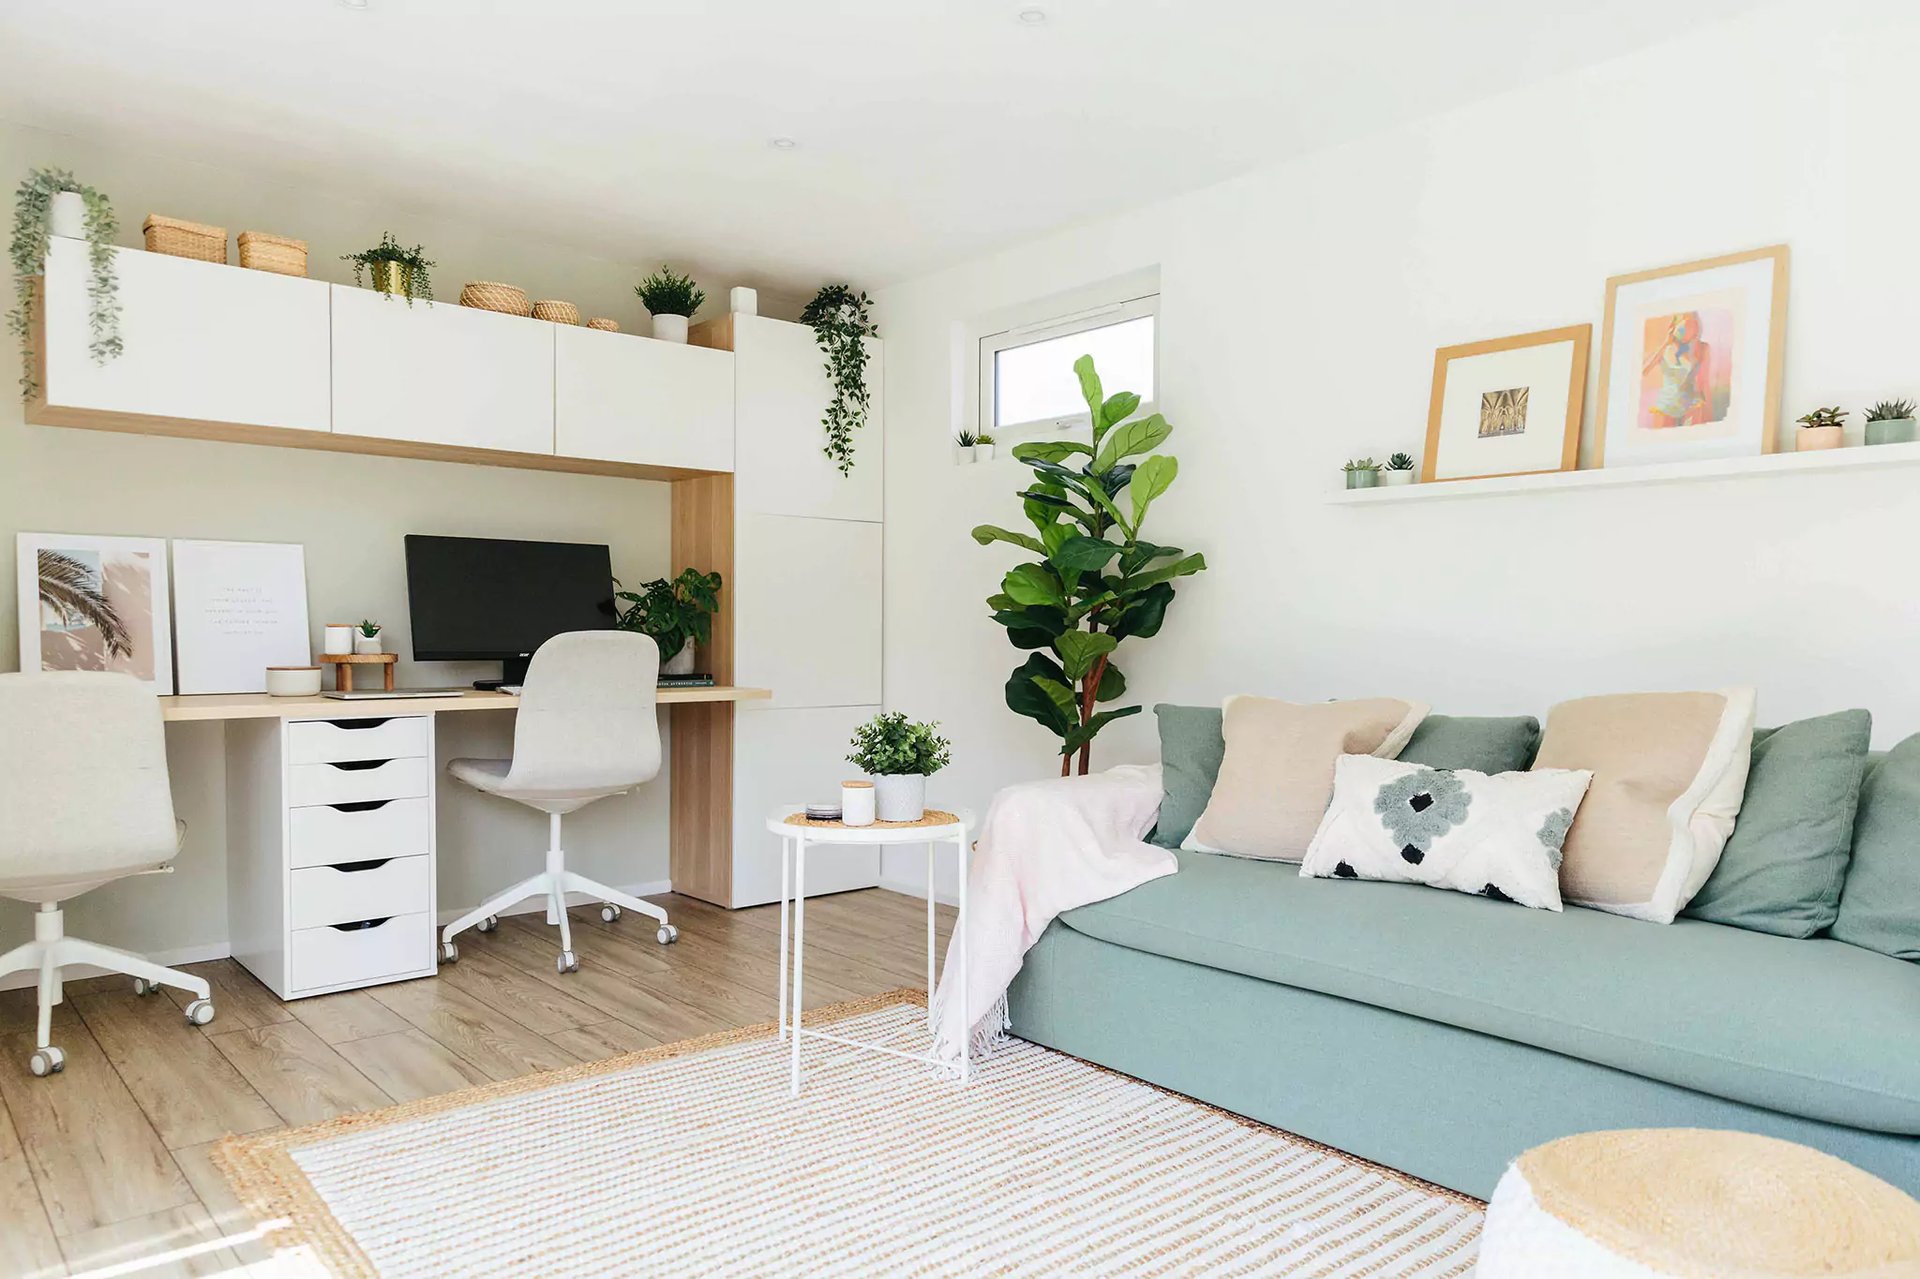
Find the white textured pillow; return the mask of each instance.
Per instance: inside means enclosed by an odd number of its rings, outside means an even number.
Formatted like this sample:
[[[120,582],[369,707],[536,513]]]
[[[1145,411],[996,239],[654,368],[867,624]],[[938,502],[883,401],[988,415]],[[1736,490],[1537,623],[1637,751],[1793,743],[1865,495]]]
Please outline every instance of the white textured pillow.
[[[1562,909],[1558,875],[1562,845],[1593,774],[1584,770],[1540,770],[1490,775],[1469,770],[1442,770],[1350,753],[1336,762],[1333,797],[1307,851],[1301,870],[1302,876],[1420,883],[1556,911]]]

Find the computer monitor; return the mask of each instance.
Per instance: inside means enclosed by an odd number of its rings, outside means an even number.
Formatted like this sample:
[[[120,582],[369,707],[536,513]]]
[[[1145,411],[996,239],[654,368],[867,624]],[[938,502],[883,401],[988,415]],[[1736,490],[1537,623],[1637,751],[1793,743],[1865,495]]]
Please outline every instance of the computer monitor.
[[[564,632],[613,628],[615,617],[610,553],[608,545],[442,536],[409,535],[404,538],[414,659],[419,661],[500,660],[504,679],[475,681],[480,688],[523,683],[531,654],[547,639]]]

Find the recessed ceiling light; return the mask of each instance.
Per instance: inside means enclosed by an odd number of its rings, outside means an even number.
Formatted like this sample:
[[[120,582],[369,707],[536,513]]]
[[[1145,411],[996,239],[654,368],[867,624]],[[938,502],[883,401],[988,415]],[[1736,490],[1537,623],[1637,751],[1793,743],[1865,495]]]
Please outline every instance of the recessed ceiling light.
[[[1048,14],[1042,9],[1037,7],[1029,7],[1018,11],[1017,20],[1024,25],[1035,26],[1043,24],[1047,21]]]
[[[350,10],[360,11],[364,11],[369,8],[370,0],[338,0],[341,6]]]
[[[770,138],[768,145],[773,149],[789,151],[797,148],[799,144],[794,138],[782,136]]]

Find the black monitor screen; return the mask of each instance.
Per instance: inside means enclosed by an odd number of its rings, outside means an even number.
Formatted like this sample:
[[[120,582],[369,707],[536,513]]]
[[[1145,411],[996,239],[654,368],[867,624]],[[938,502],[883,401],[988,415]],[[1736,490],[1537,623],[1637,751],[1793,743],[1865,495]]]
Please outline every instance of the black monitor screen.
[[[498,660],[528,655],[553,635],[571,631],[609,629],[615,624],[610,552],[607,545],[408,535],[405,547],[414,660]]]

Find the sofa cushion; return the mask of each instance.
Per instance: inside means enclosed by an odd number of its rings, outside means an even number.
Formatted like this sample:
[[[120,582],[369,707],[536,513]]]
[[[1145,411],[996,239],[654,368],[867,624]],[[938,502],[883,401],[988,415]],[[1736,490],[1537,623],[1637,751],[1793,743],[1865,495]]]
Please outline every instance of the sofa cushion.
[[[1222,763],[1225,749],[1221,708],[1160,704],[1155,707],[1161,750],[1163,793],[1156,827],[1149,841],[1167,848],[1179,848],[1205,809]]]
[[[1124,946],[1316,991],[1528,1044],[1706,1093],[1795,1115],[1890,1133],[1920,1134],[1920,972],[1910,965],[1840,941],[1787,939],[1685,918],[1663,929],[1585,908],[1556,914],[1410,885],[1302,878],[1289,866],[1179,852],[1179,873],[1059,917],[1076,931]]]
[[[1530,768],[1540,742],[1540,722],[1532,716],[1492,717],[1430,715],[1422,721],[1396,759],[1437,769],[1468,770],[1490,775]]]
[[[1851,856],[1832,937],[1904,960],[1920,960],[1920,733],[1901,741],[1882,757],[1870,762],[1861,790]]]
[[[1750,770],[1740,814],[1715,869],[1683,913],[1700,919],[1789,937],[1808,938],[1834,924],[1853,841],[1856,809],[1867,760],[1872,718],[1866,710],[1851,710],[1754,731]]]

